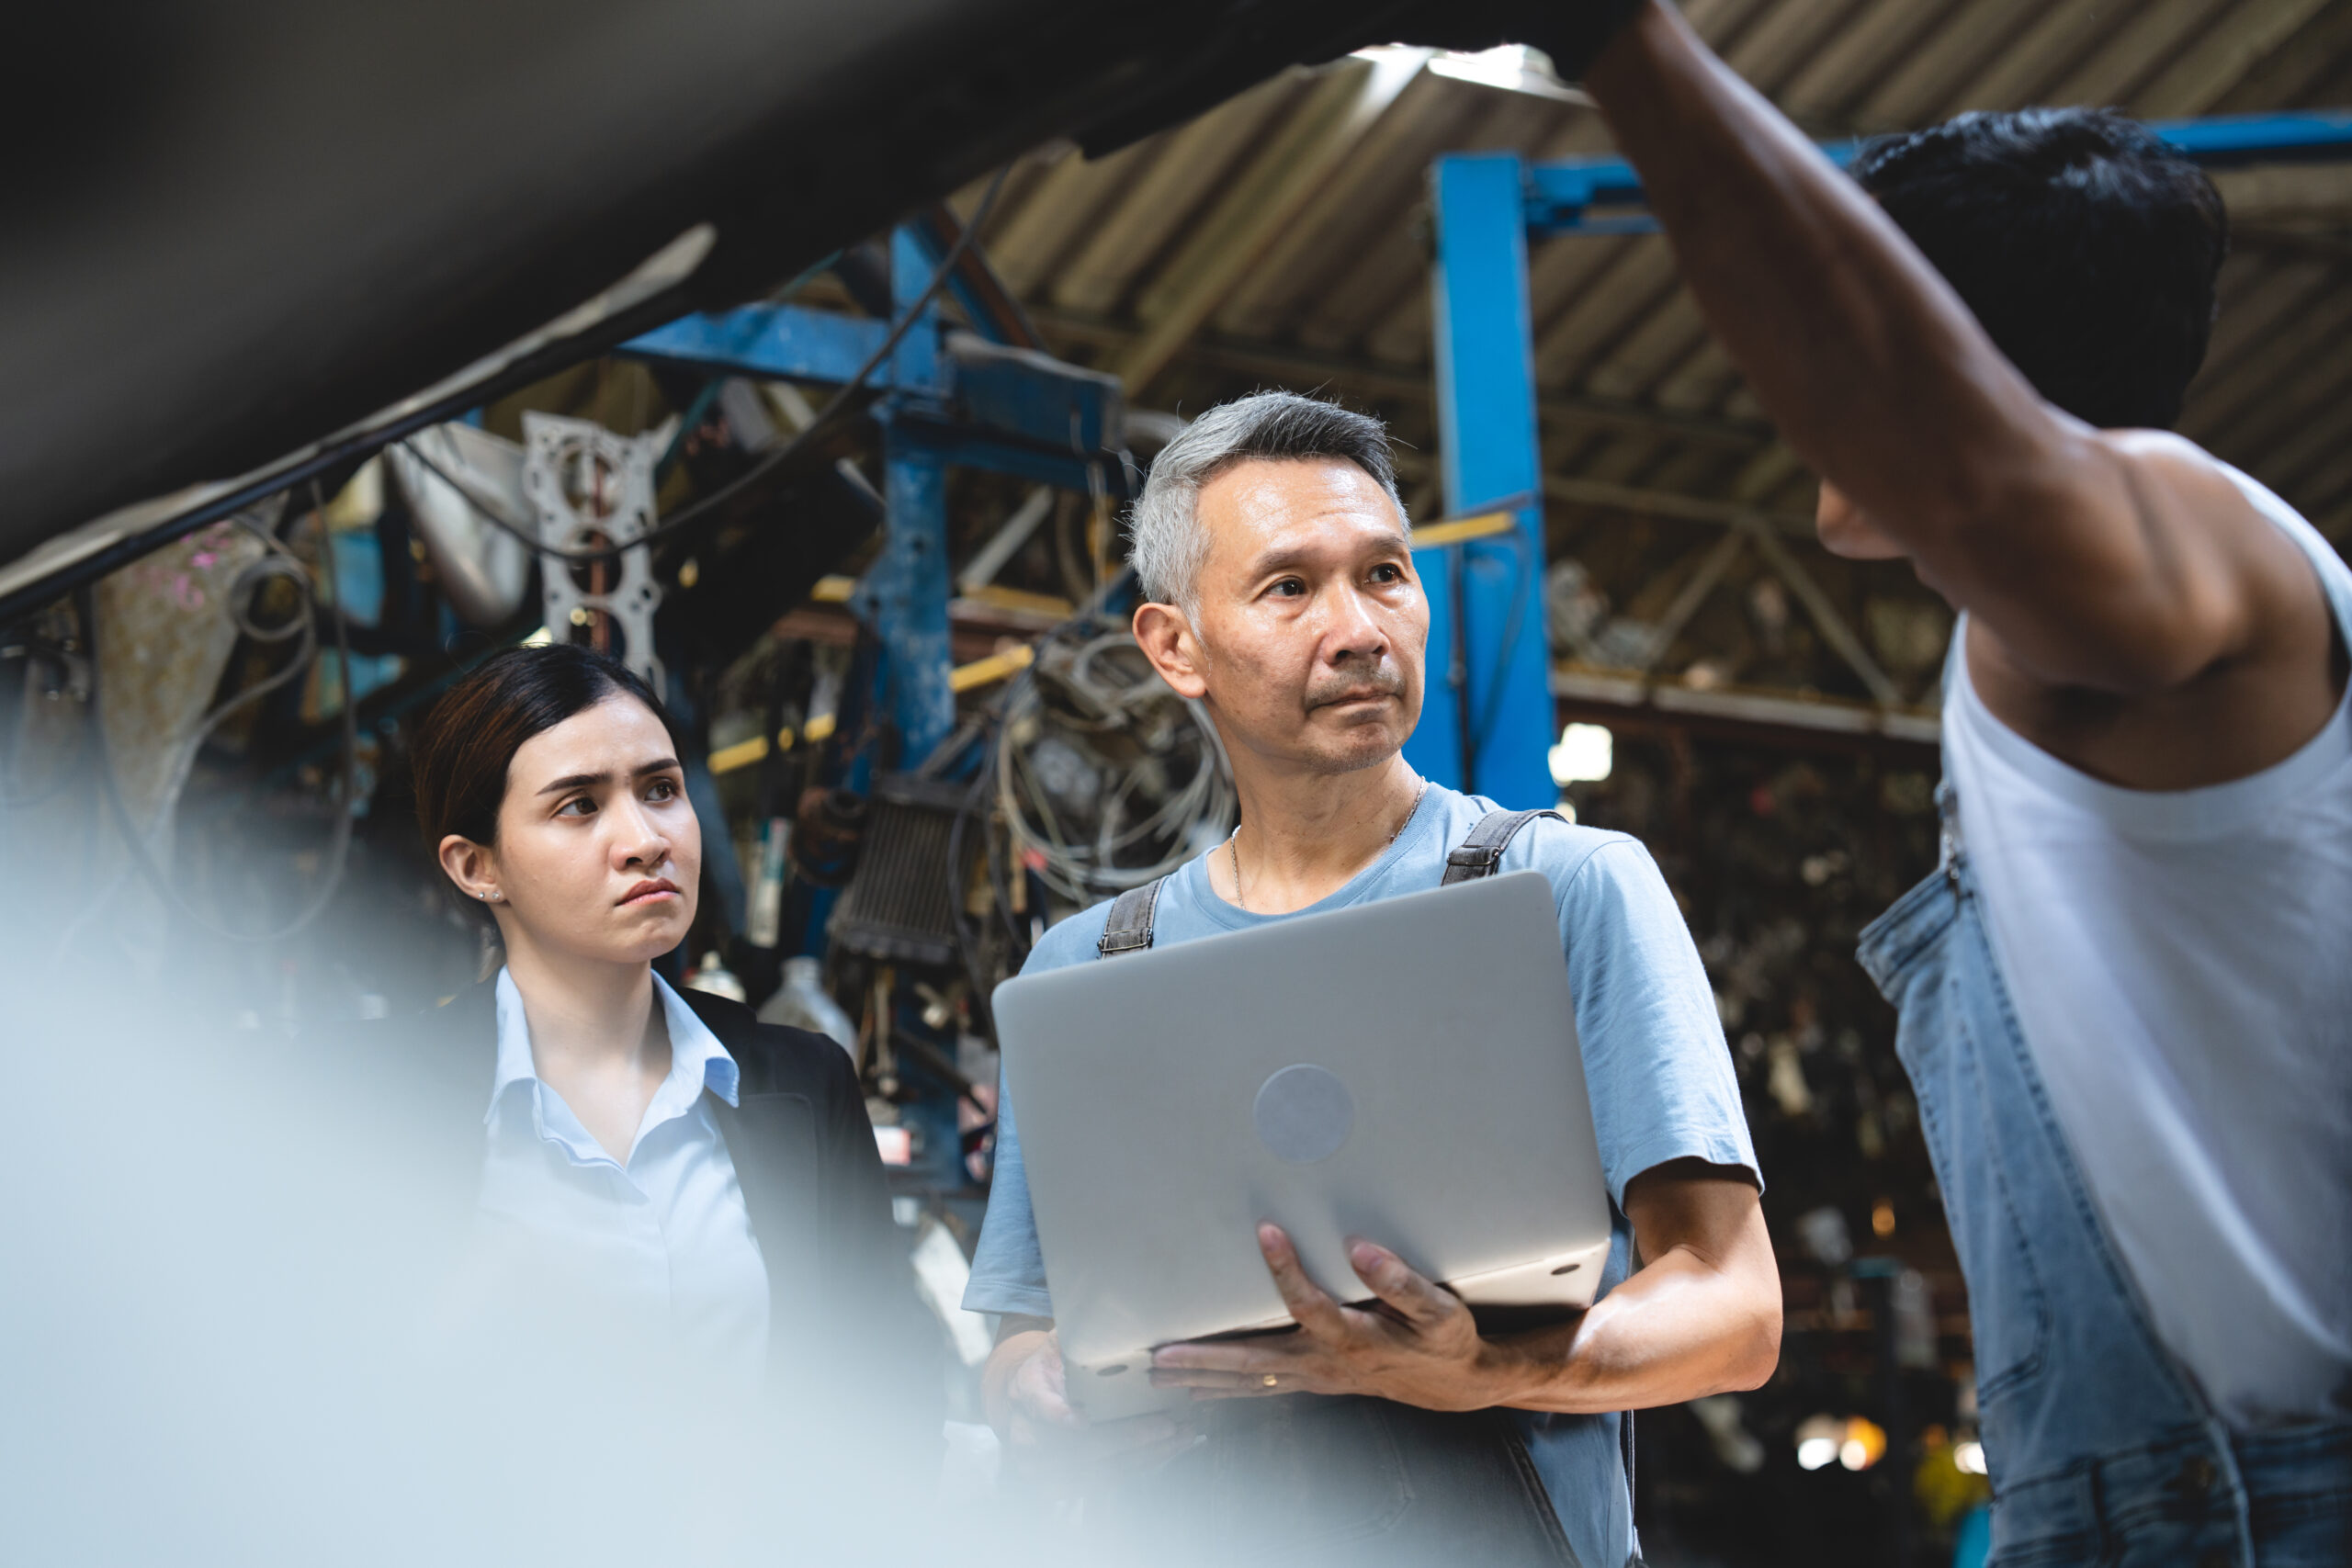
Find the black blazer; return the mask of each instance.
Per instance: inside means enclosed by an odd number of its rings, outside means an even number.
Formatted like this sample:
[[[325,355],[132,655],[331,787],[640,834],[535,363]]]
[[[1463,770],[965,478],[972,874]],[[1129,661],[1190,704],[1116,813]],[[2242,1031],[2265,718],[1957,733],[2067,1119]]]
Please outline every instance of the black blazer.
[[[779,1390],[808,1387],[813,1371],[842,1371],[844,1357],[864,1357],[867,1365],[853,1373],[863,1401],[910,1405],[900,1430],[937,1432],[941,1334],[916,1295],[907,1241],[893,1220],[876,1141],[856,1077],[841,1045],[821,1034],[761,1022],[741,1003],[690,988],[678,993],[732,1055],[741,1069],[737,1106],[710,1095],[768,1275],[771,1306],[769,1367]],[[481,982],[429,1011],[360,1025],[353,1037],[370,1067],[423,1089],[420,1117],[429,1160],[465,1162],[444,1168],[469,1194],[482,1158],[497,1042],[495,981]]]

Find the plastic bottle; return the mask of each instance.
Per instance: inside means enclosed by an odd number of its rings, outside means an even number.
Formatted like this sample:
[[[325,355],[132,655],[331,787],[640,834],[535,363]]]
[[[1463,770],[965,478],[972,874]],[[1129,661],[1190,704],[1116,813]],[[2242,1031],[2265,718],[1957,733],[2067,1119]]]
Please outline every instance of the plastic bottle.
[[[813,956],[798,955],[786,960],[781,987],[758,1010],[759,1021],[804,1029],[830,1036],[854,1057],[856,1047],[856,1025],[822,986],[820,962]]]
[[[741,979],[726,968],[720,953],[714,950],[705,953],[697,967],[684,976],[684,986],[740,1002],[748,999]]]

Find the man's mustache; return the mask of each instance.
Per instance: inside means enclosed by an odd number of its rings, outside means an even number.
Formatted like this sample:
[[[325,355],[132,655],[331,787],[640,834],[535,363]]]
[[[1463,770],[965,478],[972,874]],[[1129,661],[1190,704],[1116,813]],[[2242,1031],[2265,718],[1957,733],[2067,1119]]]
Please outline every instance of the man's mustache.
[[[1363,671],[1332,675],[1309,685],[1305,705],[1308,710],[1376,694],[1402,697],[1406,690],[1406,679],[1401,668],[1385,658],[1377,665]]]

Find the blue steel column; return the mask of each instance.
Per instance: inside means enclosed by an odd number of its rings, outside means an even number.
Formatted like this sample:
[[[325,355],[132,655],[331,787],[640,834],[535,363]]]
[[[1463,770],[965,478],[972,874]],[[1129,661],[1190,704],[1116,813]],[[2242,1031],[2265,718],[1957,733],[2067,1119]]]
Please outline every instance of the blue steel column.
[[[944,466],[937,456],[886,427],[885,540],[881,553],[862,581],[861,596],[883,649],[878,680],[885,708],[900,739],[899,766],[912,767],[951,731],[954,720],[949,631]]]
[[[949,584],[944,462],[939,454],[902,433],[890,418],[897,406],[917,395],[907,389],[940,386],[938,318],[934,306],[907,333],[892,360],[893,393],[881,412],[885,431],[884,540],[881,553],[861,582],[856,607],[874,627],[882,648],[877,694],[900,739],[899,765],[911,768],[950,732],[954,720],[948,612]],[[928,282],[932,268],[920,243],[903,228],[893,234],[893,292],[903,310]]]
[[[1483,153],[1441,157],[1431,175],[1437,251],[1432,284],[1437,393],[1444,506],[1453,515],[1519,494],[1535,498],[1521,513],[1518,533],[1419,553],[1417,558],[1432,606],[1427,696],[1420,727],[1406,749],[1407,760],[1429,777],[1486,795],[1512,808],[1548,806],[1558,795],[1547,767],[1554,717],[1544,595],[1544,557],[1522,164],[1515,153]],[[1456,603],[1464,610],[1468,704],[1459,702],[1446,681],[1454,656]],[[1462,779],[1465,728],[1475,744],[1470,780]]]

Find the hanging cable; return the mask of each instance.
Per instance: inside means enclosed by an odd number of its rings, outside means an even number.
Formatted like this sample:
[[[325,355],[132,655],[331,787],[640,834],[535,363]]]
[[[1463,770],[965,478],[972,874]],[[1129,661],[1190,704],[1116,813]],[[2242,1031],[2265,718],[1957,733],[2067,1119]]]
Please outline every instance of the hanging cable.
[[[535,534],[514,525],[494,513],[415,446],[404,440],[396,444],[468,503],[484,521],[523,541],[539,555],[569,563],[604,562],[702,521],[783,467],[812,445],[890,355],[947,283],[989,219],[1010,170],[1009,163],[996,172],[973,215],[920,294],[904,309],[873,353],[818,411],[808,423],[734,479],[664,517],[627,544],[581,550],[548,547]]]
[[[1238,805],[1221,741],[1200,705],[1176,696],[1144,659],[1128,631],[1103,625],[1099,607],[1128,575],[1125,570],[1102,585],[1088,607],[1039,641],[1037,656],[1007,689],[994,758],[998,797],[1015,850],[1031,859],[1047,886],[1080,904],[1168,874],[1193,855],[1203,829],[1218,837],[1231,829]],[[1072,801],[1066,784],[1045,778],[1034,752],[1040,740],[1055,740],[1092,773],[1091,793],[1083,802]],[[1189,776],[1170,787],[1167,773],[1188,748],[1193,763]],[[1135,754],[1123,763],[1091,742],[1095,738]],[[1048,703],[1041,683],[1050,682],[1058,703]],[[1073,634],[1086,640],[1068,649]]]

